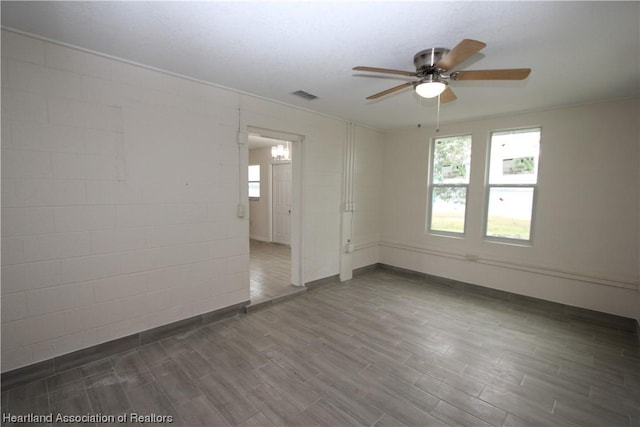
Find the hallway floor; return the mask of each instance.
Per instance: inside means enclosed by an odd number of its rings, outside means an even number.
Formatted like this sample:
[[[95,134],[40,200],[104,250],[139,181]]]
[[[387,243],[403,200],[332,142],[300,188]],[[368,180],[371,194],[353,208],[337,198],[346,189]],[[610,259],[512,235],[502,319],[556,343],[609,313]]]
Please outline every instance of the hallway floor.
[[[250,240],[250,298],[252,304],[260,303],[275,298],[297,292],[301,288],[291,285],[291,250],[289,246],[280,244],[255,240]]]

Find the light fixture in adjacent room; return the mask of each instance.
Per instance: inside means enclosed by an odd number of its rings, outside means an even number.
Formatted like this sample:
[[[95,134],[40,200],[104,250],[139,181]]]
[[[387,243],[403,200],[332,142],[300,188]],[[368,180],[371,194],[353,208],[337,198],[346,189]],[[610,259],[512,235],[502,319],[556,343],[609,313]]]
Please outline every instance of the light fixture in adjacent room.
[[[286,161],[290,160],[290,151],[289,147],[287,142],[287,144],[280,144],[271,147],[271,154],[272,160],[277,161]]]
[[[418,95],[424,98],[433,98],[438,96],[447,88],[447,83],[436,76],[432,74],[430,74],[418,84],[415,86],[415,90]]]

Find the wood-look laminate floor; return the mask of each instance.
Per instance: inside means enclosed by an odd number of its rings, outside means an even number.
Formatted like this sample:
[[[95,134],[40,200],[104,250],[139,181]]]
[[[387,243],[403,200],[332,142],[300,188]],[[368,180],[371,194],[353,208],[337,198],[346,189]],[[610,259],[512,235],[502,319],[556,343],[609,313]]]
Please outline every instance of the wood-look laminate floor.
[[[300,290],[300,288],[291,285],[291,251],[290,247],[285,245],[274,243],[259,241],[251,239],[250,242],[250,298],[252,304],[259,303],[289,294]]]
[[[426,284],[424,279],[376,269],[342,284],[328,285],[246,315],[229,319],[3,393],[3,412],[19,413],[112,414],[127,413],[171,415],[176,426],[563,426],[636,427],[640,425],[640,346],[632,332],[593,323],[552,304],[517,298],[509,301],[461,291],[441,285]]]

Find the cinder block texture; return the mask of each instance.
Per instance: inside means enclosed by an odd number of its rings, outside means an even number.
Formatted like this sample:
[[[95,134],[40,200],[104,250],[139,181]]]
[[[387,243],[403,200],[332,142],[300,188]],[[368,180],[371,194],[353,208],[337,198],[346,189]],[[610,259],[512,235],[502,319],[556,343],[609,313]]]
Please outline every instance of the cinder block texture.
[[[248,274],[248,247],[237,242],[249,237],[245,233],[231,235],[227,230],[246,229],[235,213],[239,195],[239,157],[236,139],[239,95],[199,84],[77,50],[3,31],[2,43],[2,372],[247,300],[248,280],[238,280],[238,271]],[[192,272],[192,265],[207,265],[206,275]]]

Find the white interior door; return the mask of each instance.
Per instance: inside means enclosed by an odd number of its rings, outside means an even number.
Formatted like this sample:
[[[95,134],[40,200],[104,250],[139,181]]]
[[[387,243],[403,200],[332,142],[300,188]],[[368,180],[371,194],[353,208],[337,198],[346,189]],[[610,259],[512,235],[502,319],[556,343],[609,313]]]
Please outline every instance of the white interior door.
[[[291,208],[292,172],[291,163],[272,164],[272,216],[273,222],[272,227],[273,233],[272,238],[273,242],[290,245],[291,233]]]

